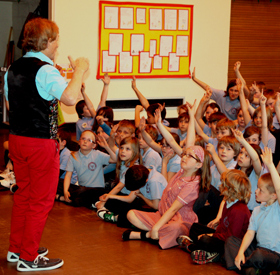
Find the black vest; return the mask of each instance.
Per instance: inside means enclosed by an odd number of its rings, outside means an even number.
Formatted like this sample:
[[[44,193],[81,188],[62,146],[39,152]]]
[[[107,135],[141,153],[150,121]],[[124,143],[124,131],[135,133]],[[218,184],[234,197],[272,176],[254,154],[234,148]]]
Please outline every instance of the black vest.
[[[38,71],[41,67],[49,63],[40,60],[36,58],[20,58],[12,64],[8,71],[8,89],[9,111],[10,133],[15,135],[38,138],[51,139],[56,139],[57,131],[57,113],[58,103],[57,99],[50,101],[45,100],[40,96],[36,87],[35,79]]]

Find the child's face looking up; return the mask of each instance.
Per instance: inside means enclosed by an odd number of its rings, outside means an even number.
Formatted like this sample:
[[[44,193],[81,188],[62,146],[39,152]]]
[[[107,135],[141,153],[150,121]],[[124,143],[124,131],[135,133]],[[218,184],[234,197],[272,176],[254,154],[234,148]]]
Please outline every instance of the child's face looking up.
[[[85,105],[83,108],[83,114],[82,112],[83,117],[91,117],[91,114],[87,106]]]
[[[87,151],[95,148],[96,147],[96,143],[95,136],[90,132],[87,131],[83,132],[80,138],[79,142],[81,150],[83,150]]]
[[[244,127],[246,126],[245,123],[242,110],[240,110],[237,116],[237,119],[239,126]]]
[[[251,159],[245,148],[242,148],[238,156],[237,161],[238,165],[243,168],[249,168],[251,165]]]
[[[234,150],[229,146],[227,146],[223,144],[221,144],[218,148],[218,154],[222,162],[225,164],[229,163],[234,157],[235,155]]]
[[[155,120],[153,115],[151,113],[147,112],[147,124],[155,124]]]
[[[149,147],[147,143],[145,141],[140,133],[138,135],[138,139],[140,148],[145,150],[146,149]]]
[[[256,127],[261,128],[262,126],[262,119],[261,112],[259,112],[255,117],[253,121]]]
[[[121,146],[119,150],[119,154],[120,158],[122,161],[126,161],[132,158],[133,153],[132,149],[131,144],[125,144],[121,145]]]
[[[183,133],[187,132],[189,123],[190,122],[186,119],[180,119],[179,124],[180,125],[178,125],[181,132]]]
[[[262,202],[266,202],[269,205],[273,203],[275,199],[276,198],[277,198],[275,193],[270,193],[267,188],[265,182],[264,183],[262,179],[259,179],[258,182],[258,187],[255,192],[256,201],[262,203]]]
[[[165,139],[163,139],[162,142],[162,146],[161,148],[163,156],[167,156],[166,155],[171,152],[173,154],[174,154],[174,150],[169,146],[170,145],[166,143]]]
[[[266,105],[271,109],[272,113],[275,113],[275,101],[277,101],[272,98],[268,98],[270,99],[267,99]]]
[[[123,139],[127,137],[131,137],[132,136],[130,131],[128,127],[122,127],[122,126],[117,129],[116,141],[119,145],[120,143]]]
[[[238,98],[239,94],[239,89],[238,91],[237,86],[234,86],[230,88],[229,89],[228,91],[230,100],[232,101]]]
[[[97,131],[97,135],[99,136],[103,136],[107,141],[109,137],[104,131],[101,127],[98,127]]]
[[[208,106],[205,112],[205,117],[207,121],[208,123],[209,121],[209,119],[210,115],[214,112],[214,108],[213,110],[210,106]]]
[[[219,141],[222,137],[226,136],[230,136],[231,134],[230,130],[228,129],[216,129],[216,137]]]
[[[257,133],[250,136],[251,137],[246,138],[246,141],[250,144],[254,144],[259,145],[260,141],[259,133],[258,135]]]

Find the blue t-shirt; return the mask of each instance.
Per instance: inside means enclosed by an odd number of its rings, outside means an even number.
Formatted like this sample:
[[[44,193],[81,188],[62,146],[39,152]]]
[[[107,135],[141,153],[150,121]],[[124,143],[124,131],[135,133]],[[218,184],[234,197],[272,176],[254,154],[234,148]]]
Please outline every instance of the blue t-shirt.
[[[88,130],[92,130],[92,127],[94,123],[94,118],[92,117],[84,117],[80,119],[76,122],[76,140],[79,141],[80,139],[80,137],[83,131]]]
[[[266,248],[275,252],[280,253],[280,234],[279,236],[280,228],[280,207],[277,199],[274,203],[268,206],[262,205],[255,207],[252,214],[249,224],[248,230],[252,230],[256,232],[257,245],[260,247]]]
[[[66,147],[60,152],[60,170],[64,170],[65,172],[59,177],[64,180],[66,172],[66,167],[69,159],[71,155],[71,151]],[[73,184],[75,184],[78,180],[77,176],[77,172],[75,171],[73,171],[70,183]]]
[[[71,155],[67,164],[66,171],[77,171],[79,185],[89,187],[105,187],[105,184],[103,170],[103,165],[109,165],[110,156],[98,150],[92,150],[88,155],[83,155],[80,150],[74,153],[75,158]]]
[[[60,100],[62,94],[66,88],[68,84],[62,76],[61,76],[59,71],[53,65],[53,61],[46,56],[46,55],[41,52],[28,52],[22,57],[27,58],[33,57],[45,62],[49,63],[51,65],[45,65],[40,68],[37,73],[35,79],[36,87],[40,96],[45,100],[50,101],[56,98]],[[4,77],[5,82],[4,87],[4,91],[7,102],[8,100],[8,84],[7,80],[8,72],[7,72]]]

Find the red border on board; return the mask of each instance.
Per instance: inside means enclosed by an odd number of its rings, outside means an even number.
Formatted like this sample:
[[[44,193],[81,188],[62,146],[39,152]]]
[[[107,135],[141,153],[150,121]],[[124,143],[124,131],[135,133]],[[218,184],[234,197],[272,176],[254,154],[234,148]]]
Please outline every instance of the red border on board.
[[[120,22],[119,21],[120,28],[118,29],[123,30],[134,30],[134,8],[130,8],[129,6],[129,8],[121,7],[119,9],[120,13],[119,17],[120,16],[119,20]],[[128,9],[132,9],[132,17],[133,15],[132,22],[132,29],[121,28],[121,9],[125,9],[123,8]]]
[[[147,10],[146,12],[147,8],[136,8],[136,12],[135,10],[136,16],[135,14],[136,20],[136,24],[146,24],[146,14]],[[137,20],[137,9],[144,9],[145,11],[145,22],[143,23],[138,23]]]
[[[191,65],[192,50],[193,28],[193,21],[194,5],[177,4],[159,3],[151,3],[145,2],[141,3],[135,2],[124,2],[104,1],[99,1],[99,44],[98,42],[99,47],[98,52],[99,52],[98,56],[99,58],[96,77],[98,80],[104,76],[100,74],[100,57],[101,41],[100,37],[101,35],[101,25],[102,5],[106,4],[119,6],[120,5],[124,6],[128,5],[147,6],[147,5],[156,7],[159,6],[174,7],[179,8],[181,7],[186,8],[190,8],[189,17],[193,20],[190,20],[190,24],[189,33],[190,31],[189,40],[189,46],[190,44],[189,51],[189,66]],[[189,67],[189,73],[190,74],[174,75],[165,75],[167,74],[159,75],[137,75],[137,78],[191,78],[191,71]],[[131,79],[132,75],[113,75],[109,77],[112,79]]]

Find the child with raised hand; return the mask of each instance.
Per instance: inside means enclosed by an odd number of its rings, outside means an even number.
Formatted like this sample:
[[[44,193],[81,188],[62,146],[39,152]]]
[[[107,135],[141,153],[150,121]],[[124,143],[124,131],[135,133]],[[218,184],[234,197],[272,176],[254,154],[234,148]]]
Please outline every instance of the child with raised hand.
[[[166,112],[166,110],[164,104],[162,105],[159,103],[150,104],[148,100],[146,98],[138,89],[136,85],[136,80],[135,76],[133,76],[132,83],[132,87],[142,106],[142,109],[140,105],[137,105],[135,109],[135,124],[136,128],[138,128],[140,121],[140,113],[143,109],[144,108],[146,110],[147,114],[147,123],[150,124],[155,124],[154,118],[155,110],[159,108],[161,111],[161,115],[163,122],[164,126],[169,126],[169,122],[165,120]]]
[[[239,169],[245,173],[248,177],[251,183],[251,197],[248,203],[248,207],[252,212],[254,208],[259,205],[256,201],[255,194],[257,187],[257,183],[260,176],[267,172],[266,168],[262,166],[261,159],[260,160],[261,154],[261,150],[259,146],[254,144],[249,144],[244,138],[242,133],[238,130],[232,130],[234,134],[236,139],[238,140],[242,147],[239,154],[237,158],[237,162],[236,169]]]
[[[272,125],[273,118],[271,110],[267,107],[266,106],[266,101],[267,101],[265,96],[261,95],[260,100],[260,107],[257,108],[254,112],[252,119],[249,113],[247,105],[243,91],[243,87],[239,81],[238,88],[239,86],[240,95],[239,95],[243,114],[246,126],[247,127],[251,126],[255,126],[259,128],[261,132],[261,140],[259,144],[262,149],[267,146],[267,147],[271,148],[273,153],[274,153],[276,144],[276,140],[269,130],[271,129]]]
[[[228,84],[226,91],[211,88],[212,92],[211,99],[212,99],[220,106],[221,112],[222,112],[226,115],[228,119],[233,120],[237,119],[236,118],[236,108],[237,110],[240,106],[239,97],[239,92],[238,92],[236,80],[231,80]],[[192,73],[192,77],[193,81],[197,83],[200,86],[206,91],[206,89],[208,86],[207,84],[196,78],[195,71],[195,67]]]
[[[204,264],[218,261],[224,253],[224,247],[225,243],[230,236],[234,236],[238,238],[242,238],[246,232],[249,223],[250,213],[248,209],[247,204],[250,198],[250,181],[244,173],[238,170],[233,169],[222,173],[221,180],[220,191],[224,198],[224,202],[220,222],[216,230],[208,227],[197,224],[194,224],[191,229],[189,237],[184,236],[180,236],[177,240],[181,247],[186,251],[190,253],[193,261],[198,264]]]
[[[96,203],[96,206],[98,210],[104,208],[105,204],[108,199],[108,195],[115,195],[122,191],[125,186],[124,179],[125,173],[127,169],[135,164],[142,164],[142,159],[140,153],[140,149],[138,140],[134,137],[126,137],[121,141],[120,146],[119,150],[118,148],[117,162],[115,170],[116,170],[116,181],[117,183],[115,187],[108,193],[110,194],[105,194],[99,198],[101,200]]]
[[[260,274],[269,274],[269,272],[276,270],[280,271],[280,241],[279,237],[280,219],[280,177],[273,163],[271,149],[265,148],[262,152],[262,160],[269,170],[269,174],[265,174],[261,176],[258,182],[258,188],[256,191],[256,200],[262,203],[262,204],[254,209],[249,224],[248,229],[241,243],[241,240],[237,238],[230,238],[226,245],[226,256],[230,262],[228,266],[229,269],[237,268],[245,274],[258,274],[258,269]],[[253,241],[256,235],[256,243]]]
[[[143,202],[151,208],[153,209],[157,209],[164,188],[166,187],[167,183],[164,177],[154,169],[148,169],[142,165],[134,165],[140,162],[141,164],[141,156],[139,152],[139,145],[136,138],[126,138],[121,143],[116,171],[119,178],[118,184],[107,194],[100,197],[100,202],[96,205],[98,209],[97,214],[98,216],[106,221],[117,222],[118,226],[127,227],[124,225],[129,225],[126,218],[127,212],[131,209],[142,209]],[[129,177],[126,175],[127,171],[130,171]],[[134,167],[131,171],[128,169]],[[138,196],[141,200],[136,199]],[[144,182],[142,179],[144,175]]]
[[[159,211],[155,213],[150,213],[132,210],[127,213],[128,220],[135,226],[143,231],[139,232],[135,231],[127,231],[123,233],[123,240],[137,239],[148,240],[148,239],[159,240],[159,244],[162,249],[166,249],[171,247],[177,245],[176,238],[181,234],[188,235],[191,224],[197,221],[197,217],[192,208],[195,201],[198,196],[199,189],[207,189],[210,183],[209,156],[202,147],[193,145],[195,140],[194,119],[194,107],[189,108],[190,121],[186,144],[190,146],[184,152],[181,162],[181,169],[169,182],[163,193],[162,198],[159,204]],[[169,132],[161,124],[161,120],[159,115],[159,111],[157,111],[158,120],[157,124],[161,131],[166,140],[169,135],[173,138]]]
[[[161,140],[160,144],[155,142],[155,141],[145,130],[146,126],[144,117],[142,117],[140,121],[139,127],[139,131],[141,131],[141,134],[146,143],[155,151],[161,154],[162,158],[161,171],[162,174],[166,179],[168,182],[180,169],[180,165],[181,159],[179,155],[174,152],[174,151],[164,138]],[[179,146],[180,144],[180,140],[178,135],[174,133],[171,134],[176,141]]]

